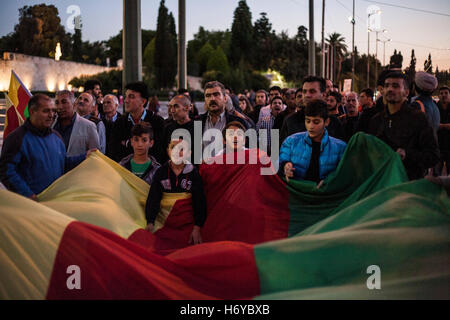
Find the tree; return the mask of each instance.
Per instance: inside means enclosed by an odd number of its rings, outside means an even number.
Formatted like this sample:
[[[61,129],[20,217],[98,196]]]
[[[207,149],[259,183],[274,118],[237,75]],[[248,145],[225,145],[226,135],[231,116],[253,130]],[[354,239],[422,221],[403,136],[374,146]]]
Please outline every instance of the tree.
[[[157,27],[155,39],[155,53],[154,57],[155,77],[155,85],[159,88],[168,88],[173,86],[177,69],[177,43],[175,25],[174,19],[172,13],[169,14],[164,0],[161,0],[159,10],[157,22]]]
[[[71,52],[70,36],[65,32],[64,28],[61,24],[61,20],[58,15],[58,9],[52,5],[39,4],[32,6],[25,6],[19,10],[19,22],[15,27],[12,36],[14,43],[12,43],[14,51],[30,55],[46,57],[54,56],[55,49],[58,42],[60,43],[63,55],[63,59],[68,57]]]
[[[431,53],[430,53],[427,60],[424,63],[424,71],[428,73],[433,74],[433,70],[431,57]]]
[[[326,40],[331,47],[332,48],[332,52],[334,52],[334,63],[333,65],[335,69],[336,62],[337,62],[338,68],[337,72],[337,76],[333,78],[336,79],[340,79],[340,77],[342,69],[342,63],[344,59],[347,52],[347,46],[345,43],[345,39],[341,34],[335,32],[331,34],[330,34]],[[335,76],[335,70],[334,68],[333,73]]]
[[[415,52],[413,48],[411,54],[411,59],[407,74],[408,74],[408,78],[412,81],[415,79],[416,69],[416,62],[417,60],[415,56]]]
[[[255,22],[254,27],[255,53],[253,62],[256,69],[265,70],[269,68],[272,57],[275,39],[276,35],[272,30],[272,25],[269,21],[265,12],[262,12],[260,18]]]
[[[214,49],[208,41],[204,45],[198,52],[196,59],[197,62],[199,67],[200,75],[207,71],[207,66],[209,59],[213,54],[214,53]]]
[[[82,60],[82,40],[81,25],[80,28],[75,29],[75,32],[72,38],[72,60],[74,61],[81,62]]]
[[[143,58],[143,62],[145,77],[146,75],[147,80],[151,82],[151,79],[153,79],[152,75],[153,75],[155,68],[154,60],[155,52],[155,48],[156,38],[153,38],[150,42],[146,47],[144,51]]]
[[[403,58],[403,57],[400,50],[397,54],[397,50],[395,49],[394,48],[394,53],[390,58],[390,64],[389,68],[395,68],[400,69],[402,68]]]
[[[208,71],[213,70],[219,71],[225,73],[227,73],[229,69],[228,61],[226,56],[221,47],[219,45],[209,58],[207,65],[207,69]]]
[[[238,7],[235,9],[231,31],[230,61],[233,66],[237,66],[241,59],[245,62],[250,64],[253,59],[254,42],[253,37],[253,28],[251,14],[250,10],[245,0],[241,0],[238,4]]]

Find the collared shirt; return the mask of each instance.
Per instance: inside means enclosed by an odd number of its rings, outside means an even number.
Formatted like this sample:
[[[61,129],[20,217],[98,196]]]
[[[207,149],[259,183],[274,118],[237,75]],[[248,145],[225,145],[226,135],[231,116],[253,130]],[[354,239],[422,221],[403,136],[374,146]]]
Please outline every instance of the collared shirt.
[[[144,109],[144,111],[140,119],[140,121],[143,121],[144,120],[147,113],[146,109]],[[137,123],[134,122],[132,115],[131,117],[131,113],[129,113],[128,116],[128,120],[130,120],[132,122],[133,126]],[[117,112],[116,115],[117,117]]]
[[[256,129],[259,135],[260,129],[266,130],[267,134],[267,150],[263,150],[265,151],[269,154],[270,154],[271,146],[271,130],[274,126],[275,118],[272,113],[268,113],[270,114],[265,115],[262,117],[260,117],[260,119],[256,126]]]
[[[205,126],[203,130],[203,135],[207,130],[212,129],[217,129],[222,132],[226,125],[226,122],[225,111],[220,114],[219,118],[215,124],[213,124],[211,120],[211,116],[208,112],[207,120],[206,118]],[[203,141],[203,150],[215,140],[211,138],[211,141]],[[215,156],[215,153],[213,149],[211,156]],[[222,142],[223,141],[219,142],[222,143]]]
[[[61,136],[63,139],[63,140],[66,150],[68,150],[69,143],[76,117],[76,113],[74,113],[70,124],[64,127],[61,126],[61,122],[58,120],[55,125],[54,128]]]
[[[219,118],[215,124],[212,123],[211,119],[211,115],[209,112],[208,114],[205,125],[204,132],[209,129],[215,128],[221,131],[225,128],[226,124],[225,111],[220,114]]]

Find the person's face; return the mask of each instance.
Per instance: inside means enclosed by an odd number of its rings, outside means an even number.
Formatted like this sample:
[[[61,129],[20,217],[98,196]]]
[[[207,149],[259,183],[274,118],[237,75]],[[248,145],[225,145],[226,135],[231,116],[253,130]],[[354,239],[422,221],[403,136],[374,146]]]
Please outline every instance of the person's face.
[[[448,103],[450,100],[450,94],[449,90],[445,89],[444,90],[440,90],[439,97],[440,100],[444,103]]]
[[[354,107],[356,109],[358,105],[358,103],[357,96],[354,94],[348,94],[347,97],[347,108],[350,107]]]
[[[302,107],[303,105],[302,93],[300,90],[295,97],[296,105],[298,107]]]
[[[273,99],[271,103],[271,110],[274,117],[275,115],[275,117],[282,111],[282,107],[283,105],[282,100],[278,99]]]
[[[185,120],[188,115],[189,115],[190,105],[183,105],[182,101],[179,99],[175,98],[170,101],[169,105],[170,109],[171,107],[173,111],[172,117],[173,115],[174,120],[179,121]]]
[[[30,111],[30,120],[33,126],[41,130],[50,128],[53,123],[55,119],[56,113],[56,108],[53,102],[49,99],[40,99],[38,109],[34,111]]]
[[[275,96],[280,96],[281,98],[281,93],[277,90],[271,90],[269,93],[269,98],[271,102],[272,100]]]
[[[333,91],[333,84],[331,80],[326,80],[326,92],[327,94],[332,91]]]
[[[348,116],[350,117],[354,117],[358,115],[358,110],[356,105],[352,104],[348,104],[347,107]]]
[[[385,96],[387,103],[394,104],[402,103],[407,97],[409,91],[404,87],[404,83],[403,79],[391,78],[387,78],[385,81],[384,86],[384,90]]]
[[[330,111],[334,111],[336,109],[337,105],[337,101],[335,97],[333,96],[328,96],[327,98],[327,102],[328,110]]]
[[[295,108],[296,106],[296,102],[295,91],[290,89],[286,93],[286,105],[290,107],[291,108]]]
[[[315,99],[323,99],[323,96],[320,90],[320,83],[316,81],[314,82],[305,82],[302,89],[303,91],[303,101],[305,105],[309,103],[311,101]]]
[[[101,93],[101,90],[99,85],[95,85],[93,90],[92,90],[95,97],[99,97]]]
[[[234,126],[230,126],[226,131],[225,137],[225,141],[227,148],[227,149],[234,150],[238,150],[242,149],[245,145],[245,135],[243,131],[243,130],[238,127]]]
[[[207,111],[216,114],[220,114],[224,111],[227,97],[223,95],[223,94],[220,87],[212,87],[214,88],[209,88],[205,90],[205,100]]]
[[[144,133],[139,136],[133,136],[131,139],[131,145],[133,149],[135,155],[143,156],[148,154],[148,150],[153,146],[155,140],[151,140],[148,133]]]
[[[255,99],[256,105],[260,105],[259,106],[267,104],[266,103],[266,95],[264,93],[260,92],[261,93],[257,93]]]
[[[62,94],[64,95],[60,95],[56,96],[55,100],[55,104],[59,119],[63,120],[66,119],[70,119],[73,117],[74,111],[74,107],[70,99],[68,94]]]
[[[76,103],[76,107],[77,111],[80,116],[85,116],[89,114],[90,114],[93,109],[93,98],[91,94],[87,93],[83,93],[77,98]]]
[[[371,102],[365,92],[361,92],[359,97],[360,99],[360,104],[363,106],[367,106],[371,104]],[[370,98],[371,100],[371,97]]]
[[[322,138],[323,135],[326,127],[329,123],[329,119],[328,118],[325,122],[324,119],[318,116],[306,116],[305,119],[305,125],[308,132],[309,136],[313,141],[317,141]]]
[[[143,109],[146,102],[146,99],[143,98],[139,92],[133,90],[127,89],[124,102],[125,104],[125,111],[131,113],[137,112]]]
[[[244,100],[239,100],[239,105],[242,111],[245,111],[246,107],[246,101]]]
[[[108,114],[114,115],[116,112],[118,106],[114,101],[113,97],[109,96],[108,95],[105,99],[104,97],[103,106],[104,113],[110,115]]]

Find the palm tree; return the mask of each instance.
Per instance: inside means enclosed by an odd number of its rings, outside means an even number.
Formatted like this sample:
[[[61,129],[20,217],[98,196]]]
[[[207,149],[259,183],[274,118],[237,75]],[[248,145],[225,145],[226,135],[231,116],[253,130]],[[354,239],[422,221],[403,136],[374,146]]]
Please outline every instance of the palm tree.
[[[328,37],[326,40],[331,47],[331,48],[335,53],[334,57],[333,70],[335,67],[336,63],[336,59],[338,63],[338,72],[337,77],[333,80],[335,81],[339,79],[340,78],[341,70],[342,63],[347,52],[347,46],[345,43],[345,38],[339,33],[334,32],[334,33],[328,35]],[[333,75],[335,74],[335,70],[334,70],[333,71]]]

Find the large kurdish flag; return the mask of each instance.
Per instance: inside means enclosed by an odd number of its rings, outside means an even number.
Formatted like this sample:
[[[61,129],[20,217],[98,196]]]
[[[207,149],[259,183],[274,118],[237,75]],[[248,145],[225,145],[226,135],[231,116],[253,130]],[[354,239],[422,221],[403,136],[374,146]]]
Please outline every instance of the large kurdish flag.
[[[193,225],[191,199],[188,194],[165,194],[154,234],[145,231],[144,205],[149,188],[147,184],[99,153],[95,153],[78,167],[56,181],[40,195],[38,203],[0,189],[0,270],[0,298],[6,299],[322,299],[449,298],[450,268],[450,201],[444,189],[425,180],[408,182],[399,157],[380,141],[372,136],[357,134],[350,142],[337,171],[327,179],[320,190],[308,182],[293,182],[288,185],[278,177],[259,175],[262,164],[246,165],[202,165],[200,170],[207,194],[208,218],[202,232],[204,244],[193,246],[187,244]],[[376,265],[381,272],[381,290],[367,289],[368,267]],[[79,287],[74,285],[73,265],[79,268]]]

